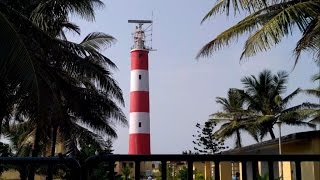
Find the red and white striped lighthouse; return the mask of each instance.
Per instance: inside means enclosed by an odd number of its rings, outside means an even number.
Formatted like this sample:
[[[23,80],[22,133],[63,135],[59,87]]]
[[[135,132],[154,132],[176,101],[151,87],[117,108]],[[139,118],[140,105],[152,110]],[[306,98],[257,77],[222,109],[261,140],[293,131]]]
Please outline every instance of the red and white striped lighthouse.
[[[152,23],[152,21],[146,20],[129,20],[128,22],[137,24],[134,34],[134,45],[131,51],[131,69],[130,92],[130,109],[129,132],[129,154],[149,155],[151,153],[150,144],[150,115],[149,92],[149,86],[148,63],[148,58],[149,48],[146,47],[145,42],[145,30],[141,27],[146,23]]]

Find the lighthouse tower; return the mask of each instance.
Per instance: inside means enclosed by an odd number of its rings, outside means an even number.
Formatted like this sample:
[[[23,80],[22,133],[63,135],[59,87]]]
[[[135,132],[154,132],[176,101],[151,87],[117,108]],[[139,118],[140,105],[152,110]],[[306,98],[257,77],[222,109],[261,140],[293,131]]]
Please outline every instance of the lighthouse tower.
[[[134,40],[134,44],[131,51],[131,69],[130,92],[130,109],[129,132],[129,154],[145,155],[149,155],[151,153],[150,146],[150,123],[149,90],[148,61],[148,55],[150,48],[146,47],[145,43],[146,37],[145,33],[145,29],[143,29],[143,25],[152,23],[152,21],[146,20],[130,20],[127,22],[137,24],[135,31],[133,35]]]

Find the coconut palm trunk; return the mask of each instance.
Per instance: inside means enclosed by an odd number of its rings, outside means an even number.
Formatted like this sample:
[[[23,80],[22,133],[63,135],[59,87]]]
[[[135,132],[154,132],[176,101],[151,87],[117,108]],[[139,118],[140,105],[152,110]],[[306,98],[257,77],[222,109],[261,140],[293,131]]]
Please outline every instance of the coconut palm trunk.
[[[40,151],[40,144],[39,146],[40,140],[40,136],[41,134],[39,128],[36,128],[35,132],[34,141],[33,145],[32,152],[31,156],[33,157],[37,157],[39,155]],[[35,172],[35,167],[31,165],[30,167],[29,165],[28,180],[34,180]]]
[[[51,138],[52,136],[51,149],[51,157],[54,157],[55,156],[56,142],[57,140],[58,126],[54,126],[52,129],[52,133]]]
[[[237,144],[237,148],[238,148],[242,147],[241,138],[240,131],[238,128],[236,131]]]
[[[268,127],[268,130],[270,134],[271,138],[271,139],[275,139],[275,135],[273,131],[272,127]]]
[[[51,135],[52,140],[51,143],[51,157],[54,157],[55,155],[56,143],[57,137],[57,133],[58,127],[56,126],[52,126],[54,127],[50,129],[52,130]],[[52,165],[48,165],[48,175],[47,180],[52,180],[53,178],[53,169],[54,169]]]

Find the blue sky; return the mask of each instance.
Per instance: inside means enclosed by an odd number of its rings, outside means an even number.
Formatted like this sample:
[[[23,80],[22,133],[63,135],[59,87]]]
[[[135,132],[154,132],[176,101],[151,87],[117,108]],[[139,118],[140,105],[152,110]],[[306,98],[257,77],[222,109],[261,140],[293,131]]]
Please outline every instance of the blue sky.
[[[284,39],[282,43],[266,53],[262,53],[247,60],[239,62],[239,58],[243,45],[243,39],[216,53],[212,57],[196,60],[195,56],[203,45],[225,29],[235,23],[239,18],[220,16],[213,18],[201,25],[200,24],[202,18],[215,1],[211,0],[163,0],[159,1],[141,0],[130,1],[126,0],[104,0],[106,6],[96,12],[96,22],[87,22],[72,16],[72,21],[81,27],[81,37],[69,33],[69,39],[78,42],[88,33],[96,31],[102,32],[112,35],[117,39],[117,43],[104,51],[103,53],[117,64],[119,70],[114,72],[114,77],[118,82],[123,91],[126,105],[122,110],[129,116],[130,58],[130,48],[133,43],[131,37],[134,25],[126,23],[128,19],[150,19],[153,11],[153,47],[158,51],[150,52],[149,57],[150,61],[149,65],[151,109],[151,148],[153,154],[174,153],[180,153],[184,150],[193,150],[192,136],[196,131],[195,124],[198,122],[202,123],[208,119],[208,115],[219,110],[219,106],[215,102],[215,96],[226,96],[228,88],[241,88],[240,78],[246,75],[257,74],[264,69],[269,69],[275,72],[279,70],[285,70],[290,72],[290,78],[288,92],[292,92],[296,87],[309,88],[317,86],[310,79],[318,70],[310,55],[304,55],[295,69],[291,72],[293,65],[292,51],[299,34],[296,34],[292,37]],[[115,154],[126,154],[128,150],[128,127],[117,127],[118,137],[114,142]],[[300,95],[291,105],[310,100],[308,96]],[[293,128],[285,127],[284,135],[294,131],[309,130],[304,128]],[[244,132],[243,143],[248,144],[253,142]],[[227,142],[232,144],[232,139]]]

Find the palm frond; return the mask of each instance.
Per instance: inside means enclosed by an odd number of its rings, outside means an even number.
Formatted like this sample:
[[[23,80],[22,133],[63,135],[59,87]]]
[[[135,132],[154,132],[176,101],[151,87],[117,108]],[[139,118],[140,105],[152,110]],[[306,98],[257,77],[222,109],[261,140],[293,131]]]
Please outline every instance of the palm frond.
[[[301,88],[298,88],[290,94],[284,98],[283,97],[281,104],[283,105],[281,106],[286,106],[289,102],[290,101],[303,90],[299,89]]]
[[[217,1],[214,6],[205,16],[202,21],[203,22],[212,16],[216,15],[216,14],[225,12],[227,16],[228,15],[230,14],[230,11],[235,13],[240,12],[243,10],[252,11],[260,9],[267,6],[268,0],[217,0]]]
[[[244,86],[244,88],[246,92],[247,93],[252,96],[253,95],[257,92],[257,87],[258,87],[260,83],[257,80],[255,76],[254,78],[253,74],[250,78],[250,76],[247,76],[241,79],[241,81]],[[246,96],[247,97],[245,93],[244,96]]]
[[[9,139],[11,143],[11,146],[15,149],[13,150],[19,151],[26,146],[33,144],[33,141],[35,130],[30,123],[31,122],[23,122],[25,123],[13,124],[7,129],[3,132],[5,136],[5,137]]]
[[[311,128],[315,128],[316,126],[314,123],[301,121],[296,121],[292,122],[286,122],[287,125],[298,126],[303,126]]]
[[[211,55],[215,52],[228,45],[234,40],[236,41],[240,36],[248,32],[251,32],[255,30],[259,27],[257,23],[256,23],[258,18],[263,18],[261,17],[257,17],[251,16],[241,21],[234,26],[219,34],[216,38],[209,42],[204,46],[201,49],[198,53],[196,57],[198,59],[202,57],[207,57]]]
[[[262,51],[265,51],[276,45],[286,36],[293,32],[293,27],[296,26],[301,30],[299,31],[307,32],[306,29],[310,29],[312,28],[307,28],[312,20],[317,18],[320,6],[318,1],[313,1],[309,0],[305,1],[296,1],[288,0],[282,1],[278,0],[274,1],[248,1],[226,0],[217,1],[216,5],[211,9],[203,19],[202,22],[212,16],[220,12],[225,12],[229,16],[229,11],[240,12],[242,11],[251,13],[246,17],[235,25],[221,33],[214,39],[203,46],[195,58],[206,57],[211,55],[222,48],[222,47],[230,45],[232,41],[237,40],[241,36],[246,34],[250,35],[245,44],[244,49],[241,55],[240,60],[246,57],[250,57]],[[301,51],[308,50],[315,50],[315,59],[320,60],[319,41],[319,36],[316,35],[318,31],[311,30],[314,34],[313,36],[308,30],[309,35],[305,34],[295,50],[296,56],[298,58]],[[307,39],[311,40],[308,43]]]
[[[63,17],[68,15],[69,14],[76,14],[83,18],[87,20],[93,20],[95,19],[94,8],[103,6],[104,5],[102,1],[98,0],[50,0],[46,1],[40,2],[33,12],[33,15],[40,15],[38,14],[44,15],[49,13],[50,14],[56,18],[59,17]]]
[[[289,112],[283,113],[278,117],[278,121],[284,122],[290,124],[293,122],[303,121],[308,118],[312,115],[312,111],[308,110],[304,111],[302,110],[298,110],[300,111]]]
[[[220,128],[217,132],[216,130],[215,136],[220,139],[225,139],[233,135],[238,128],[234,126],[230,126],[230,123],[226,123],[222,125],[221,126]]]
[[[313,118],[309,121],[309,123],[318,124],[320,123],[320,114],[319,109],[315,114]]]
[[[86,47],[88,46],[83,46],[83,45],[68,41],[62,41],[61,39],[60,43],[63,45],[63,49],[69,52],[73,52],[74,53],[73,55],[80,57],[87,59],[94,59],[94,60],[102,63],[106,63],[107,66],[115,69],[117,68],[115,64],[108,58],[97,51],[91,48]]]
[[[120,108],[116,104],[116,103],[109,99],[107,95],[100,93],[98,93],[88,89],[79,88],[69,92],[72,94],[77,94],[80,96],[70,98],[69,101],[71,110],[75,113],[82,118],[81,121],[95,128],[99,128],[98,125],[99,124],[107,129],[110,127],[107,127],[108,123],[111,123],[111,120],[116,121],[126,126],[127,121],[125,116]]]
[[[309,50],[313,52],[314,52],[314,56],[316,61],[319,61],[320,59],[320,35],[319,37],[320,31],[320,15],[317,15],[319,16],[315,18],[311,20],[311,21],[305,29],[303,33],[302,38],[298,41],[296,46],[294,50],[295,57],[295,65],[297,64],[298,60],[299,59],[302,52],[305,51]]]
[[[273,124],[276,120],[276,117],[273,115],[263,115],[259,117],[258,117],[256,121],[257,121],[257,124],[262,124],[260,125],[267,124],[271,124],[269,123]]]
[[[315,97],[320,97],[320,89],[307,89],[302,91],[304,91],[304,92],[310,95],[317,96]]]
[[[222,97],[216,97],[216,103],[220,104],[221,106],[222,104],[223,109],[229,109],[230,107],[230,105],[227,99]]]
[[[286,83],[287,85],[289,75],[288,74],[286,71],[281,71],[277,72],[277,75],[274,75],[272,79],[273,79],[272,84],[276,87],[272,88],[273,92],[271,92],[271,96],[275,97],[276,96],[283,93],[286,89]]]
[[[79,36],[80,34],[80,27],[77,25],[73,23],[69,22],[62,22],[61,25],[64,29],[65,28],[70,31],[77,33]]]
[[[244,129],[257,141],[255,142],[259,142],[259,138],[258,134],[259,130],[259,126],[255,123],[251,123],[244,127]]]
[[[201,22],[201,24],[208,19],[213,16],[219,13],[223,12],[223,8],[225,3],[224,0],[219,0],[221,1],[216,2],[212,9],[205,15]]]
[[[295,24],[302,30],[308,26],[309,22],[305,17],[312,17],[316,16],[318,12],[319,4],[312,1],[302,2],[294,2],[291,1],[282,3],[267,7],[267,9],[272,9],[272,11],[267,13],[271,17],[268,19],[264,19],[263,26],[248,38],[245,44],[244,50],[241,56],[241,60],[244,57],[249,57],[254,55],[259,52],[268,50],[274,45],[280,42],[283,37],[291,33],[292,33],[293,24]],[[307,7],[308,11],[304,11]]]
[[[267,128],[260,128],[259,131],[260,141],[261,141],[267,136],[269,132]]]
[[[72,128],[73,134],[75,134],[79,140],[85,143],[95,144],[96,147],[100,147],[101,148],[100,151],[104,146],[105,148],[106,142],[103,138],[103,137],[75,123],[73,123]]]
[[[312,76],[312,81],[315,81],[320,80],[320,73],[318,73]]]
[[[68,76],[71,71],[72,75],[71,77],[75,78],[75,81],[78,81],[84,79],[88,80],[89,79],[95,83],[97,87],[101,88],[102,90],[106,92],[122,104],[124,104],[123,96],[122,91],[118,84],[112,77],[110,71],[106,70],[102,65],[97,62],[95,62],[93,57],[93,59],[83,59],[79,61],[64,61],[64,67],[67,74]],[[70,78],[67,80],[71,80]]]
[[[108,47],[115,42],[115,38],[107,34],[105,34],[101,32],[95,32],[88,34],[80,44],[86,48],[91,49],[97,51],[99,51],[106,47]]]
[[[30,54],[22,38],[11,23],[8,20],[4,14],[0,13],[0,24],[1,28],[0,37],[0,47],[1,51],[0,60],[0,76],[9,78],[12,83],[20,84],[21,88],[25,90],[31,90],[37,89],[37,81],[35,67],[34,63]]]
[[[215,118],[213,117],[208,120],[209,121],[213,123],[216,123],[217,124],[230,121],[230,119],[228,118]]]
[[[288,108],[282,111],[282,113],[293,112],[298,111],[296,110],[311,109],[318,109],[320,106],[319,104],[316,104],[307,102],[305,103],[304,103]]]
[[[104,4],[102,1],[98,0],[66,0],[68,1],[62,0],[58,0],[61,1],[61,4],[66,4],[67,9],[68,7],[68,12],[78,14],[79,16],[88,20],[94,20],[95,16],[94,9],[96,8],[100,8],[104,6]]]
[[[79,36],[80,34],[80,29],[78,25],[77,27],[77,25],[70,22],[62,22],[61,25],[60,33],[59,37],[64,40],[67,40],[67,38],[63,29],[66,29],[72,32],[74,32],[78,34]]]

